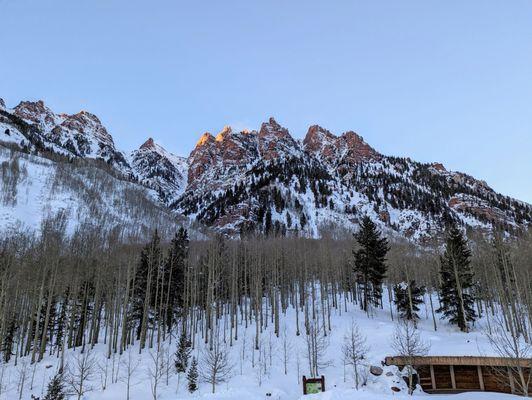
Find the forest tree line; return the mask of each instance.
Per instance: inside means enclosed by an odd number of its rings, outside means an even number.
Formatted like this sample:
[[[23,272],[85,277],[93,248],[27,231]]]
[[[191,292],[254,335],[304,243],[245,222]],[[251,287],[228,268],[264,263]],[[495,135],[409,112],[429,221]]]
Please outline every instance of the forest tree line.
[[[253,345],[258,352],[265,344],[260,340],[263,330],[271,326],[276,337],[284,336],[280,321],[289,308],[295,310],[295,334],[314,338],[309,343],[319,349],[319,339],[332,330],[331,314],[346,312],[348,303],[355,303],[370,316],[390,301],[390,319],[416,321],[420,318],[430,319],[436,331],[442,318],[467,333],[480,316],[485,316],[490,331],[501,319],[506,331],[530,343],[532,295],[532,237],[506,238],[499,234],[487,237],[466,238],[458,227],[448,228],[445,243],[422,248],[414,244],[386,239],[367,217],[354,237],[342,240],[252,236],[237,240],[216,236],[206,240],[190,241],[184,228],[179,229],[170,243],[162,243],[157,231],[145,245],[123,243],[112,235],[103,240],[97,228],[83,225],[72,236],[66,236],[62,224],[44,223],[40,237],[15,232],[0,242],[0,349],[3,362],[17,363],[22,358],[36,364],[47,354],[57,356],[63,362],[65,350],[75,348],[85,353],[99,343],[105,343],[107,357],[122,353],[135,344],[141,352],[160,348],[173,340],[177,350],[175,368],[184,373],[190,364],[186,353],[201,342],[219,362],[219,375],[223,373],[223,354],[218,353],[220,344],[231,346],[239,340],[243,328],[254,328]],[[320,360],[309,361],[311,372],[318,372]],[[220,375],[211,377],[214,390]]]

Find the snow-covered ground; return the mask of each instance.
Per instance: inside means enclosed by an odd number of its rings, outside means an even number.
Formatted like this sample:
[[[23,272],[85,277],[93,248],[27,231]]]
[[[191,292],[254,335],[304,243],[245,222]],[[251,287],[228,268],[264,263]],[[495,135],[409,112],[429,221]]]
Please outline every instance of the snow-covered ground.
[[[255,326],[239,326],[239,336],[230,349],[231,359],[234,366],[230,380],[217,386],[216,393],[212,395],[210,385],[204,382],[200,383],[199,391],[193,394],[187,393],[185,376],[177,377],[170,368],[168,375],[163,374],[158,390],[158,398],[162,400],[200,398],[208,399],[249,400],[269,399],[284,400],[306,399],[313,400],[370,400],[410,398],[406,392],[406,387],[396,367],[383,367],[384,373],[378,377],[368,374],[367,385],[355,391],[350,367],[345,368],[342,359],[342,345],[344,335],[354,320],[366,337],[369,348],[366,365],[380,366],[385,356],[394,354],[391,340],[396,324],[391,320],[389,306],[375,311],[375,315],[370,318],[355,305],[347,303],[347,312],[343,309],[334,311],[331,319],[332,329],[329,334],[330,344],[325,358],[331,364],[318,372],[326,377],[327,392],[321,394],[302,396],[301,375],[308,375],[304,332],[296,337],[295,312],[291,308],[281,320],[281,334],[279,338],[275,337],[272,324],[261,334],[262,356],[257,350],[253,355]],[[105,356],[107,348],[103,341],[90,352],[99,364],[90,383],[94,390],[86,394],[85,400],[105,400],[126,399],[125,371],[124,364],[130,357],[134,365],[138,365],[131,380],[131,400],[152,399],[149,371],[153,364],[149,349],[144,349],[141,355],[136,345],[121,356],[115,355],[108,360]],[[492,351],[482,333],[485,320],[480,320],[470,333],[462,333],[441,319],[437,321],[438,326],[435,332],[430,311],[422,308],[422,319],[419,325],[422,339],[430,343],[430,355],[493,355]],[[2,400],[18,398],[18,388],[22,371],[26,368],[26,376],[22,398],[29,399],[31,393],[42,397],[47,383],[56,372],[58,361],[57,356],[48,356],[41,362],[29,366],[29,360],[19,359],[17,367],[13,361],[2,367]],[[459,395],[428,395],[417,390],[412,398],[433,398],[443,400],[488,399],[511,399],[520,397],[493,393],[466,393]],[[173,338],[162,346],[163,357],[172,365],[177,340]],[[282,358],[284,331],[290,345],[288,370],[285,376]],[[203,344],[200,338],[191,355],[199,359],[201,369],[201,348]],[[66,355],[67,363],[72,364],[79,351],[68,350]],[[266,360],[265,370],[260,373],[257,367],[259,356]],[[391,390],[392,385],[401,388],[397,394]],[[101,390],[105,381],[106,389]]]

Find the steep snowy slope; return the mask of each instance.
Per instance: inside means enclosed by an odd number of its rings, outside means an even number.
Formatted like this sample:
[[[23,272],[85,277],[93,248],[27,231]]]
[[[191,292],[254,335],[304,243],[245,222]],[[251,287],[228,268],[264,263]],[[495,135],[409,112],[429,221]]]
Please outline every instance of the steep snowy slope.
[[[156,193],[139,185],[123,180],[104,163],[82,159],[72,162],[61,161],[23,153],[0,145],[0,157],[2,189],[0,195],[0,231],[19,229],[39,230],[44,220],[51,218],[64,218],[67,233],[71,233],[83,223],[99,226],[103,234],[116,229],[125,237],[144,239],[152,234],[153,229],[157,227],[165,237],[169,237],[177,228],[179,220],[176,216],[158,202]]]

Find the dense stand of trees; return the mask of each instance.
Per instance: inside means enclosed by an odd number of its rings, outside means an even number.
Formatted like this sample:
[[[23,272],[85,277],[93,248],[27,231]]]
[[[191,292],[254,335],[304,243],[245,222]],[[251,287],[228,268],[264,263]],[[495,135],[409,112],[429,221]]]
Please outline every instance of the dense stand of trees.
[[[213,388],[227,377],[232,366],[225,351],[240,340],[243,327],[254,329],[253,347],[258,353],[256,364],[267,368],[267,353],[260,333],[272,325],[274,335],[288,347],[287,333],[282,331],[280,321],[289,308],[294,310],[295,328],[293,335],[306,335],[310,373],[317,373],[327,362],[321,353],[331,330],[331,314],[345,312],[347,303],[356,303],[363,309],[383,306],[383,292],[387,291],[392,304],[390,319],[431,319],[436,330],[440,321],[437,312],[464,331],[470,329],[479,315],[486,315],[490,332],[496,332],[497,315],[501,316],[506,331],[530,343],[532,295],[532,240],[530,236],[510,240],[501,238],[467,240],[458,229],[450,228],[444,248],[437,246],[431,251],[407,243],[389,242],[367,221],[354,239],[337,240],[323,239],[248,237],[237,242],[218,237],[201,241],[189,241],[186,230],[180,229],[170,243],[162,243],[156,231],[145,246],[122,243],[112,235],[103,240],[94,228],[82,227],[72,236],[65,236],[64,226],[45,225],[39,237],[14,234],[0,241],[0,348],[3,361],[37,363],[47,354],[58,357],[62,366],[66,349],[78,349],[84,355],[99,342],[105,344],[107,357],[129,351],[132,345],[140,352],[158,352],[170,345],[175,358],[168,369],[188,374],[190,391],[196,390],[198,376],[210,382]],[[153,392],[162,379],[161,360],[154,355]],[[356,331],[352,336],[349,362],[354,365],[360,357],[353,344],[360,340]],[[205,351],[199,359],[189,360],[190,348],[196,348],[201,341]],[[70,376],[83,376],[82,366],[90,364],[92,359],[80,357],[78,372]],[[77,380],[67,383],[81,393],[88,389]],[[57,376],[69,372],[60,369]]]

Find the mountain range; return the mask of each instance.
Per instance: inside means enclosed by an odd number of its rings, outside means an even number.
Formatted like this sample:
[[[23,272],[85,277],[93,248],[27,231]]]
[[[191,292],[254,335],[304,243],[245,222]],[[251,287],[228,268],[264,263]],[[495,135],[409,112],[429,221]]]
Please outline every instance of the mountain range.
[[[496,227],[512,234],[529,227],[532,222],[532,205],[495,192],[487,183],[461,172],[449,171],[440,163],[422,163],[406,158],[384,155],[372,147],[357,133],[350,131],[337,135],[318,125],[310,126],[303,140],[295,140],[288,131],[272,118],[262,124],[258,130],[236,131],[227,126],[215,136],[208,133],[202,135],[188,157],[180,157],[170,153],[150,138],[138,149],[129,154],[118,149],[111,135],[96,116],[85,111],[70,115],[55,113],[41,101],[32,102],[24,101],[10,110],[0,98],[0,143],[12,153],[2,152],[4,187],[23,184],[17,181],[14,185],[4,165],[17,152],[33,157],[44,157],[52,165],[66,162],[77,165],[83,159],[85,168],[98,168],[129,187],[135,187],[137,197],[128,203],[123,219],[133,221],[129,213],[138,213],[137,207],[152,207],[167,216],[166,220],[187,221],[233,237],[250,233],[318,237],[328,232],[338,234],[355,230],[362,217],[368,215],[387,233],[420,241],[426,241],[441,233],[447,223],[454,221],[467,228],[487,232]],[[51,212],[64,206],[61,202],[47,201],[53,192],[39,193],[39,199],[27,197],[26,202],[40,201],[41,208]],[[0,227],[17,221],[17,211],[3,199]],[[99,203],[101,214],[117,214],[111,203],[102,197]],[[153,219],[144,222],[145,228],[160,223]],[[32,217],[36,221],[42,221],[42,215]],[[111,188],[107,196],[117,196]],[[121,224],[119,217],[112,224]]]

